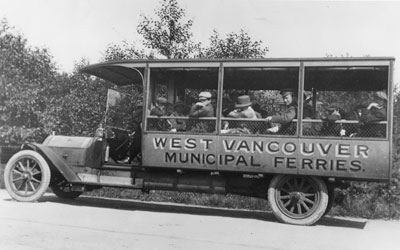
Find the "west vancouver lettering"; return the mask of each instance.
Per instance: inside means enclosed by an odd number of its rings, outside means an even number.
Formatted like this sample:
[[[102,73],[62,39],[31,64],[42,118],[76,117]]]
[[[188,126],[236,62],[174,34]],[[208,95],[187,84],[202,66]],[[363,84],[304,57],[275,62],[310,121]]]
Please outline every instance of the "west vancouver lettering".
[[[155,137],[153,140],[153,146],[155,150],[162,150],[164,153],[164,162],[174,164],[178,163],[192,165],[215,165],[232,167],[273,168],[301,169],[313,171],[321,171],[354,172],[363,171],[363,159],[369,158],[369,146],[360,144],[353,145],[346,143],[338,143],[306,142],[297,143],[291,142],[281,142],[274,140],[254,140],[232,139],[223,139],[218,143],[222,143],[222,147],[218,147],[217,142],[209,138],[181,138]],[[220,148],[219,152],[215,148]]]

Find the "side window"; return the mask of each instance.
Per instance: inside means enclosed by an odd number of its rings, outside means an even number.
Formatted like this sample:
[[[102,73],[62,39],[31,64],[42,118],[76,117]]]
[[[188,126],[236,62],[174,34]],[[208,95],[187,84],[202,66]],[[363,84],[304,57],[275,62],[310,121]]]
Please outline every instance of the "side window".
[[[295,67],[225,67],[224,72],[221,128],[221,133],[226,134],[272,135],[276,134],[285,135],[295,135],[297,124],[297,98],[299,79],[299,69]]]
[[[150,83],[148,96],[149,100],[147,110],[147,131],[157,131],[177,133],[214,133],[216,130],[216,109],[218,81],[218,68],[210,68],[173,67],[169,68],[152,68],[150,71]]]
[[[387,99],[388,67],[306,67],[305,71],[303,117],[302,132],[304,136],[344,137],[365,138],[386,138],[387,126]]]

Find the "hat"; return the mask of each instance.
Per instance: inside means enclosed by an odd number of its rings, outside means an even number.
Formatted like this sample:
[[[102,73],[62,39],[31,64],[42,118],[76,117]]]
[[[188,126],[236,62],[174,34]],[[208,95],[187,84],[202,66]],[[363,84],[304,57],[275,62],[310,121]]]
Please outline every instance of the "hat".
[[[388,99],[386,93],[383,91],[379,91],[375,93],[375,96],[381,99],[386,100]]]
[[[250,100],[250,97],[247,95],[242,95],[237,98],[237,102],[235,104],[235,108],[239,108],[244,107],[251,106],[252,104]]]
[[[208,92],[204,91],[206,92],[201,92],[199,95],[199,99],[211,99],[212,96],[210,92]]]
[[[157,101],[158,104],[167,104],[168,102],[166,98],[162,97],[158,97],[156,101]]]
[[[295,92],[294,89],[293,89],[287,88],[289,89],[284,89],[280,91],[280,95],[283,97],[285,97],[287,95],[291,94],[293,96]]]

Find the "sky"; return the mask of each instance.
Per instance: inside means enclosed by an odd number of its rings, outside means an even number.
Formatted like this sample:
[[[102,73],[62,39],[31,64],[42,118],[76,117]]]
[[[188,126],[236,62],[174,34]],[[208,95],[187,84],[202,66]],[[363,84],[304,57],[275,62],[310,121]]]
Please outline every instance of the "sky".
[[[206,44],[214,29],[222,36],[231,32],[239,32],[242,28],[255,40],[261,40],[269,49],[268,57],[276,58],[311,57],[325,57],[326,55],[359,57],[367,55],[374,56],[388,56],[400,59],[400,1],[375,2],[353,1],[278,1],[256,0],[178,0],[180,6],[186,10],[186,17],[193,20],[193,40]],[[60,71],[71,72],[75,63],[86,57],[91,63],[99,62],[107,46],[111,44],[119,44],[126,41],[140,46],[142,39],[135,30],[142,14],[155,18],[154,9],[160,5],[160,0],[0,0],[0,19],[6,18],[9,24],[26,37],[30,46],[48,49]],[[400,82],[399,71],[395,65],[395,83]]]

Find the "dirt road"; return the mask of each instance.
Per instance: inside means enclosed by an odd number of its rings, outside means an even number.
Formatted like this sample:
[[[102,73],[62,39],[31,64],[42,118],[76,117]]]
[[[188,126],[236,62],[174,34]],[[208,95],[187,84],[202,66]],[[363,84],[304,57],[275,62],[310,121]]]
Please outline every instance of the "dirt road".
[[[66,249],[70,250],[129,249],[169,249],[200,250],[223,249],[235,250],[256,249],[279,250],[311,250],[315,249],[336,250],[400,249],[400,221],[375,221],[345,218],[325,218],[316,225],[308,227],[295,226],[278,223],[270,213],[221,209],[154,203],[149,203],[82,197],[74,201],[64,201],[48,193],[39,203],[23,203],[12,201],[5,190],[0,190],[0,250],[24,250],[47,249],[55,250]]]

